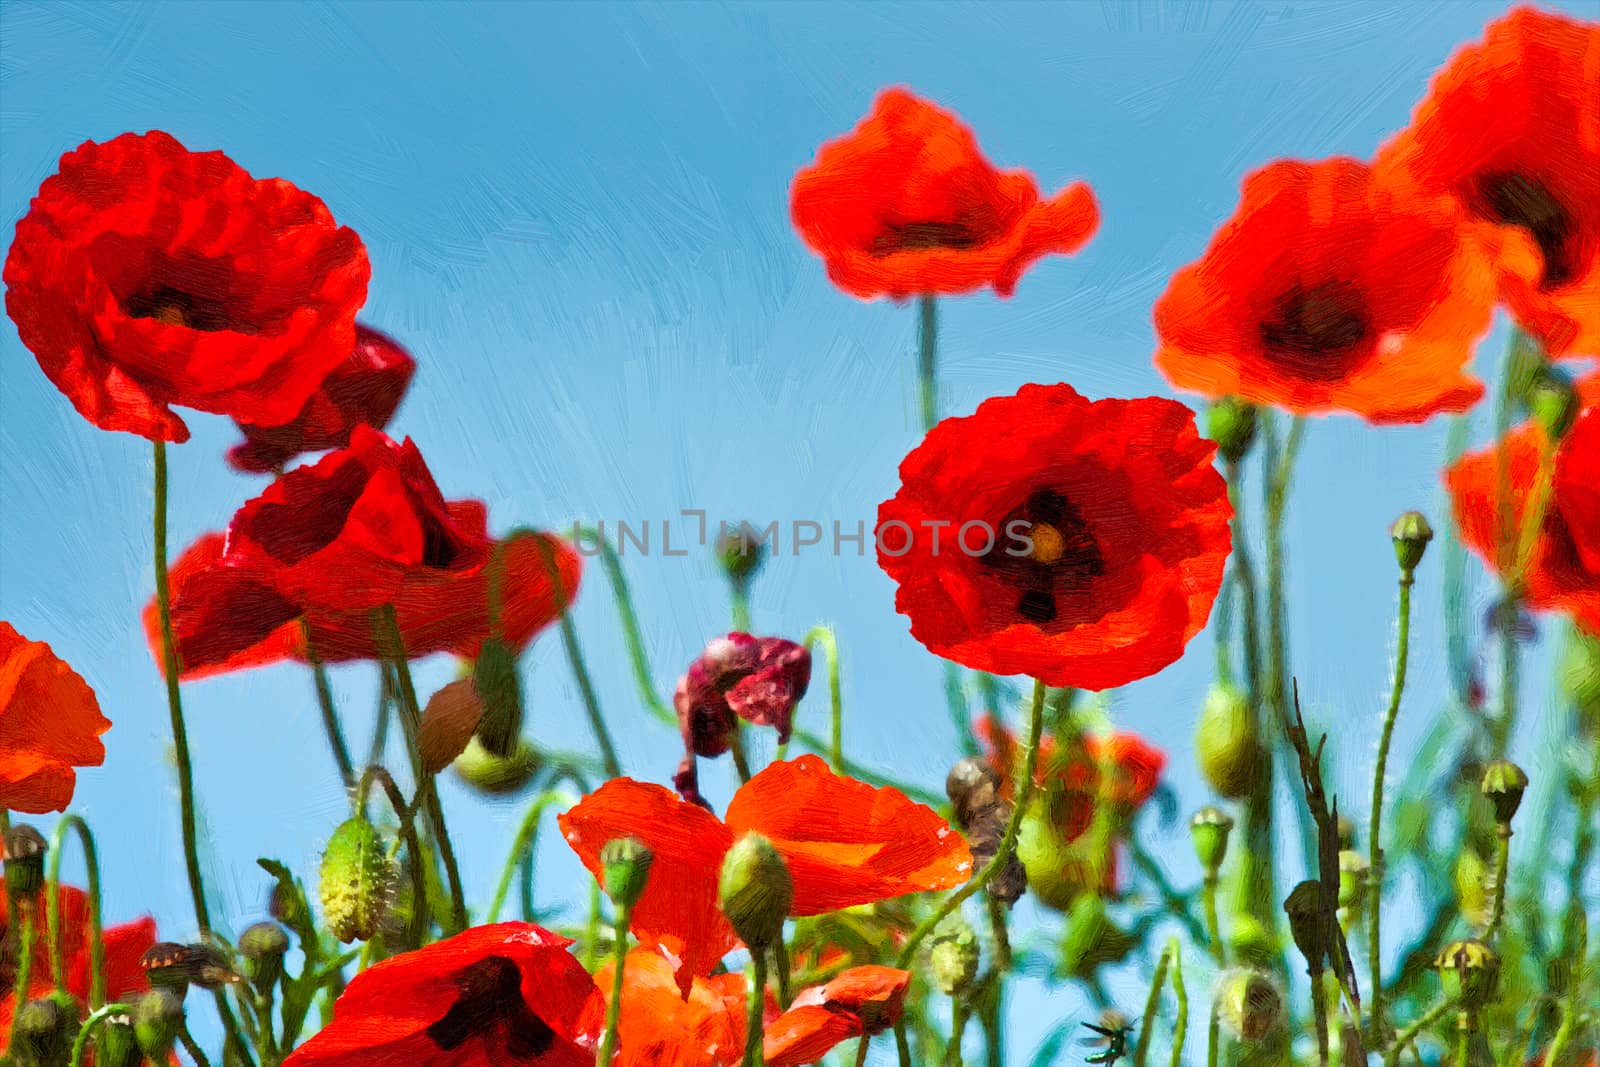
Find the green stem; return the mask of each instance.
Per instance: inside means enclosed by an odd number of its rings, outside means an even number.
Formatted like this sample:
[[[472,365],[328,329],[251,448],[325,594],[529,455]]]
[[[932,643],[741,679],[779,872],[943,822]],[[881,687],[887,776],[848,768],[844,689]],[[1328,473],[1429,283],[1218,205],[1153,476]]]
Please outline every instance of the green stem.
[[[1436,1003],[1422,1015],[1398,1033],[1394,1042],[1384,1055],[1384,1067],[1398,1067],[1403,1053],[1421,1033],[1434,1024],[1449,1012],[1454,1005],[1453,1001],[1446,999]]]
[[[1411,594],[1414,578],[1413,569],[1403,567],[1399,579],[1398,632],[1396,659],[1391,695],[1382,726],[1374,774],[1368,839],[1370,854],[1368,877],[1369,895],[1372,905],[1368,910],[1368,944],[1370,1015],[1369,1043],[1380,1048],[1384,1040],[1383,991],[1381,979],[1381,898],[1384,875],[1384,856],[1381,846],[1382,815],[1388,756],[1406,681],[1409,645]]]
[[[516,871],[525,856],[531,854],[541,819],[546,809],[552,804],[561,803],[570,806],[576,803],[576,799],[564,791],[550,790],[542,793],[533,800],[523,818],[504,866],[493,897],[484,918],[485,923],[497,922]]]
[[[1171,963],[1172,953],[1170,947],[1158,957],[1141,1020],[1139,1033],[1132,1057],[1133,1067],[1146,1067],[1155,1019],[1159,1009],[1161,996]]]
[[[767,965],[765,953],[753,949],[748,980],[746,1038],[742,1067],[763,1067],[764,1062],[763,1047],[763,1019],[767,978]]]
[[[1587,950],[1587,917],[1580,907],[1576,913],[1575,950],[1571,956],[1567,990],[1560,1007],[1560,1022],[1544,1062],[1547,1067],[1562,1067],[1561,1059],[1573,1036],[1580,1010]]]
[[[839,656],[835,631],[830,626],[819,625],[813,627],[806,635],[803,643],[808,650],[819,646],[826,655],[830,709],[829,762],[836,773],[843,773],[842,702]],[[778,747],[777,760],[785,759],[787,748],[786,742]]]
[[[1169,940],[1168,951],[1171,956],[1171,976],[1174,992],[1177,1002],[1177,1014],[1170,1063],[1172,1067],[1182,1067],[1182,1054],[1186,1039],[1188,1020],[1188,1001],[1182,973],[1181,948],[1176,938]]]
[[[378,765],[382,763],[387,747],[389,729],[394,705],[397,701],[394,692],[397,687],[393,679],[392,672],[387,664],[380,662],[380,693],[374,728],[371,740],[367,765]]]
[[[637,615],[632,602],[630,589],[616,552],[609,542],[593,528],[581,527],[575,530],[575,538],[591,540],[595,545],[610,581],[635,681],[645,708],[660,722],[676,730],[678,726],[675,712],[663,702],[657,693],[645,652]]]
[[[786,943],[780,936],[773,944],[773,961],[777,981],[779,1005],[782,1010],[787,1010],[791,1003],[791,962]]]
[[[1471,1047],[1471,1038],[1473,1031],[1470,1015],[1464,1011],[1459,1015],[1457,1030],[1456,1059],[1456,1067],[1468,1067]]]
[[[947,1047],[945,1061],[946,1067],[963,1067],[962,1044],[968,1012],[966,1006],[960,996],[953,996],[952,1001],[952,1025],[950,1041]]]
[[[749,593],[749,580],[745,579],[733,579],[730,583],[731,619],[732,629],[736,632],[750,633],[752,627]]]
[[[1245,848],[1238,850],[1234,870],[1239,883],[1233,895],[1235,911],[1255,917],[1269,929],[1275,926],[1275,835],[1272,817],[1273,775],[1272,759],[1263,757],[1247,795],[1244,813]],[[1248,704],[1255,731],[1265,752],[1269,742],[1263,714],[1264,685],[1257,586],[1245,517],[1242,468],[1238,460],[1229,460],[1225,468],[1229,497],[1233,508],[1232,535],[1233,572],[1241,607],[1241,625]]]
[[[118,1003],[101,1006],[93,1011],[84,1021],[71,1048],[69,1067],[82,1067],[87,1049],[96,1028],[113,1015],[126,1015],[133,1010],[129,1004]]]
[[[1022,819],[1032,797],[1043,721],[1043,708],[1046,689],[1044,683],[1035,680],[1031,705],[1028,734],[1024,752],[1024,767],[1020,783],[1016,786],[1014,805],[997,852],[978,874],[959,889],[947,896],[943,903],[911,933],[900,955],[897,966],[904,969],[914,960],[918,946],[943,919],[960,907],[962,903],[983,888],[1008,865],[1014,850]]]
[[[325,733],[345,788],[349,789],[355,784],[356,774],[337,711],[326,667],[313,648],[310,623],[302,617],[301,623],[306,657],[312,669],[313,678]]]
[[[1493,941],[1504,917],[1504,906],[1506,894],[1506,884],[1509,872],[1509,855],[1512,832],[1510,823],[1498,823],[1496,827],[1496,838],[1494,884],[1490,916],[1482,938],[1487,941]]]
[[[590,884],[590,895],[588,916],[584,946],[585,969],[592,972],[597,968],[599,957],[598,949],[601,923],[601,906],[602,892],[598,880]]]
[[[153,442],[154,474],[153,544],[156,593],[170,721],[179,786],[181,826],[187,876],[201,940],[210,939],[211,926],[198,854],[195,799],[191,759],[182,706],[179,679],[181,668],[172,625],[167,550],[168,470],[165,441],[157,440]]]
[[[609,1067],[616,1049],[621,1000],[623,996],[625,965],[628,946],[628,931],[632,907],[621,907],[617,912],[614,930],[614,970],[612,981],[611,999],[607,1006],[604,1036],[595,1060],[596,1067]]]
[[[560,624],[563,644],[592,730],[601,753],[602,763],[608,778],[619,778],[622,773],[621,767],[578,641],[576,629],[569,612],[562,615]]]
[[[965,690],[961,668],[953,662],[945,661],[943,669],[947,708],[952,727],[963,755],[970,756],[979,755],[980,749],[972,730],[970,710]]]
[[[179,1041],[191,1058],[195,1067],[211,1067],[210,1062],[203,1050],[194,1039],[187,1026],[183,1025],[179,1033]]]
[[[1207,1067],[1218,1067],[1220,1052],[1220,1001],[1214,997],[1209,1016],[1207,1038]]]
[[[1319,1062],[1322,1067],[1329,1067],[1330,1041],[1327,1013],[1327,991],[1324,979],[1324,968],[1319,964],[1308,969],[1310,984],[1309,992],[1313,1017],[1315,1024]]]
[[[922,295],[918,300],[918,373],[920,408],[923,430],[930,430],[938,421],[937,356],[937,337],[938,327],[937,298],[932,295]]]
[[[100,877],[95,840],[86,822],[76,814],[67,814],[56,824],[50,848],[46,887],[48,944],[56,990],[66,992],[65,955],[60,936],[60,868],[66,831],[75,830],[81,844],[86,868],[90,946],[90,973],[89,1008],[98,1008],[106,1000],[106,982]]]
[[[419,744],[421,712],[397,615],[393,606],[385,606],[380,611],[380,617],[387,631],[393,667],[398,685],[398,713],[408,750],[412,753],[413,769],[417,779],[417,789],[430,824],[437,849],[445,868],[452,903],[452,925],[448,933],[457,933],[467,928],[468,920],[461,877],[433,776],[422,761]]]
[[[856,1047],[855,1067],[865,1067],[867,1057],[870,1046],[871,1038],[869,1034],[858,1039]]]
[[[899,1067],[911,1067],[911,1057],[907,1032],[907,1019],[903,1017],[895,1023],[894,1030]]]
[[[380,765],[374,764],[365,768],[357,784],[353,797],[354,809],[364,817],[366,812],[368,795],[373,784],[380,784],[383,788],[391,808],[399,822],[399,841],[405,842],[411,862],[412,895],[409,944],[414,948],[420,948],[431,920],[429,914],[425,864],[429,861],[420,846],[415,827],[414,809],[407,805],[398,786],[387,770]]]
[[[1207,939],[1214,961],[1219,968],[1226,967],[1226,949],[1221,936],[1217,902],[1217,895],[1219,880],[1216,870],[1210,870],[1205,873],[1202,888],[1202,898],[1206,927]]]
[[[16,1043],[17,1025],[23,1013],[21,1008],[28,1003],[31,980],[31,970],[34,953],[34,907],[31,901],[19,899],[13,901],[16,912],[20,912],[20,930],[17,946],[18,954],[12,996],[13,1016],[6,1046],[11,1049]]]

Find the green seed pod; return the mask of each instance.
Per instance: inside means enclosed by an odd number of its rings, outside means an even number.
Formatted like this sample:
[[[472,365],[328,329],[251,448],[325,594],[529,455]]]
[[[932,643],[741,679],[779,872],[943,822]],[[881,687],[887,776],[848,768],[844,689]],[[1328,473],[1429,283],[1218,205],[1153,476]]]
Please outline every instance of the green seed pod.
[[[153,1062],[165,1063],[184,1025],[184,1009],[182,995],[169,988],[157,988],[133,1001],[133,1023],[136,1040],[147,1059]]]
[[[540,769],[543,761],[540,752],[526,739],[519,741],[513,754],[507,757],[495,756],[475,737],[453,764],[456,773],[463,782],[479,792],[494,796],[514,794],[526,788]]]
[[[1474,1013],[1493,1002],[1497,995],[1501,961],[1493,948],[1479,939],[1465,939],[1448,944],[1439,953],[1433,964],[1439,971],[1445,995],[1452,1000],[1459,1000],[1464,1010]]]
[[[1264,973],[1251,969],[1227,971],[1220,977],[1216,1001],[1219,1021],[1237,1041],[1254,1043],[1263,1040],[1283,1023],[1285,1017],[1284,998],[1274,982]]]
[[[70,1049],[80,1021],[77,1005],[69,995],[53,995],[27,1002],[17,1013],[14,1024],[16,1051],[23,1062],[43,1067],[54,1067],[67,1062]]]
[[[739,937],[754,951],[764,950],[780,937],[793,900],[793,882],[781,855],[767,838],[755,833],[747,833],[737,841],[725,856],[719,879],[719,903]]]
[[[95,1060],[96,1067],[139,1067],[144,1061],[130,1017],[125,1015],[112,1015],[103,1020],[94,1038]]]
[[[484,640],[474,667],[474,683],[482,704],[482,715],[475,735],[490,754],[504,758],[515,756],[521,737],[524,717],[522,696],[517,658],[514,652],[500,640]]]
[[[1582,409],[1582,404],[1573,383],[1561,373],[1547,368],[1528,393],[1526,400],[1530,415],[1553,441],[1559,441],[1573,425]]]
[[[1211,688],[1197,721],[1195,744],[1197,760],[1203,776],[1218,794],[1229,799],[1238,799],[1247,795],[1264,770],[1265,753],[1260,742],[1258,727],[1244,694],[1234,686],[1220,683]]]
[[[965,993],[976,976],[980,960],[980,952],[976,935],[969,924],[957,912],[950,915],[937,927],[931,937],[929,964],[935,985],[946,995],[955,996]]]
[[[319,891],[325,921],[329,929],[341,942],[367,941],[377,933],[398,880],[398,865],[388,854],[387,846],[375,828],[364,818],[354,817],[341,824],[331,837],[324,853],[320,874]]]
[[[602,886],[607,895],[618,908],[631,909],[641,898],[646,888],[654,857],[649,847],[635,836],[608,840],[599,853],[603,871]]]
[[[1496,822],[1504,827],[1508,827],[1519,807],[1529,782],[1528,776],[1520,767],[1508,760],[1494,760],[1486,766],[1481,784],[1481,792],[1493,805]]]
[[[1391,536],[1397,561],[1402,571],[1408,574],[1416,568],[1424,556],[1427,546],[1435,535],[1425,516],[1416,511],[1406,511],[1391,526]]]
[[[3,839],[3,868],[7,891],[13,898],[31,896],[44,886],[45,860],[49,843],[34,826],[19,823],[9,829]]]
[[[1190,823],[1191,836],[1197,857],[1204,871],[1213,876],[1220,870],[1225,858],[1230,834],[1234,826],[1234,821],[1225,811],[1215,806],[1206,806],[1197,811]]]
[[[246,928],[240,936],[238,944],[239,951],[246,961],[247,975],[259,992],[266,993],[277,981],[283,972],[282,963],[290,944],[286,931],[275,922],[260,922]]]
[[[736,527],[730,528],[725,526],[715,542],[714,551],[719,566],[730,581],[736,585],[748,584],[760,570],[765,561],[767,543],[756,528],[748,523],[741,523]]]
[[[1256,434],[1257,424],[1257,413],[1254,405],[1234,397],[1225,397],[1213,403],[1205,413],[1207,436],[1217,442],[1219,454],[1228,462],[1237,462],[1247,454]]]

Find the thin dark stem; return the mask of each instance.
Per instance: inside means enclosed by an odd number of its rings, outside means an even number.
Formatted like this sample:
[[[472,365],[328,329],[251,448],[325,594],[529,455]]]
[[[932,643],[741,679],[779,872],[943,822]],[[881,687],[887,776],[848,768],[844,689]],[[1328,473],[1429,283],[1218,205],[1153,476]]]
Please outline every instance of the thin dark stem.
[[[1406,1048],[1410,1046],[1416,1037],[1448,1013],[1453,1006],[1453,1001],[1446,999],[1438,1002],[1397,1034],[1396,1039],[1384,1055],[1384,1067],[1397,1067]]]
[[[306,657],[311,667],[325,734],[342,780],[347,790],[354,785],[356,774],[339,718],[326,668],[314,649],[309,622],[302,618],[301,624],[305,645]]]
[[[364,816],[367,808],[367,797],[373,784],[381,784],[391,808],[400,824],[399,837],[408,849],[412,882],[411,925],[409,942],[413,948],[420,948],[430,921],[425,866],[428,860],[421,848],[415,828],[414,807],[407,804],[397,784],[387,770],[380,765],[374,764],[365,768],[358,782],[352,799],[355,810]]]
[[[1172,954],[1169,948],[1163,951],[1157,961],[1141,1019],[1140,1028],[1132,1059],[1133,1067],[1146,1067],[1148,1059],[1155,1020],[1159,1010],[1161,997],[1171,963]]]
[[[616,1049],[621,1000],[623,996],[624,980],[628,941],[628,929],[632,908],[624,907],[618,909],[614,930],[614,968],[610,1001],[607,1006],[603,1039],[595,1059],[596,1067],[609,1067]]]
[[[1495,865],[1491,910],[1483,936],[1484,940],[1492,942],[1500,927],[1505,911],[1506,884],[1509,872],[1509,856],[1512,831],[1509,823],[1499,823],[1496,828]]]
[[[918,371],[920,410],[923,429],[929,431],[938,421],[937,353],[938,313],[936,296],[924,295],[918,298]]]
[[[15,1048],[18,1022],[23,1013],[20,1009],[27,1003],[31,980],[31,968],[34,956],[35,920],[35,909],[31,901],[18,902],[16,910],[20,912],[17,964],[12,993],[13,1016],[6,1048]]]
[[[1236,866],[1240,883],[1234,894],[1235,910],[1269,924],[1274,923],[1275,875],[1275,832],[1272,818],[1273,766],[1271,758],[1261,758],[1248,792],[1244,813],[1245,848],[1239,851]],[[1257,586],[1245,517],[1242,467],[1236,459],[1226,463],[1226,479],[1233,510],[1232,532],[1233,574],[1240,603],[1247,701],[1257,735],[1264,749],[1267,744],[1267,723],[1263,714],[1264,693]]]
[[[1315,1024],[1320,1067],[1328,1067],[1330,1055],[1330,1039],[1327,1015],[1327,994],[1323,967],[1317,965],[1309,969],[1311,1008]]]
[[[746,1043],[741,1067],[760,1067],[764,1064],[763,1047],[763,1020],[765,1004],[765,992],[767,981],[767,966],[765,953],[753,949],[748,982],[746,1034]]]
[[[68,814],[56,824],[50,849],[46,889],[48,943],[56,990],[66,992],[65,953],[61,940],[60,896],[60,867],[66,833],[69,829],[76,832],[82,847],[86,869],[90,947],[90,973],[89,1006],[93,1010],[106,1002],[106,976],[100,876],[95,840],[86,822],[80,816]]]
[[[947,1046],[945,1061],[946,1067],[963,1067],[962,1046],[968,1013],[968,1009],[960,996],[952,997],[952,1027],[950,1040]]]
[[[1181,945],[1174,937],[1169,942],[1167,950],[1171,957],[1171,978],[1177,1003],[1177,1012],[1170,1063],[1172,1067],[1182,1067],[1182,1054],[1187,1034],[1188,1016],[1188,1000],[1182,972]]]
[[[791,962],[786,944],[781,937],[774,941],[772,949],[780,1009],[787,1010],[791,1002]]]
[[[660,698],[651,675],[636,612],[633,605],[629,586],[614,548],[598,531],[590,528],[579,528],[574,532],[576,537],[594,542],[610,581],[635,681],[645,707],[658,722],[677,730],[676,713]]]
[[[548,807],[556,803],[574,804],[577,799],[562,791],[552,789],[542,793],[533,800],[523,818],[504,866],[493,897],[484,918],[485,923],[497,922],[516,870],[533,851],[541,818]]]
[[[1369,992],[1371,1008],[1368,1042],[1380,1048],[1384,1040],[1383,995],[1381,967],[1381,898],[1384,876],[1384,854],[1381,846],[1382,814],[1388,756],[1406,681],[1409,645],[1411,593],[1415,577],[1412,568],[1402,568],[1399,582],[1398,633],[1396,659],[1391,696],[1383,722],[1375,766],[1368,838],[1370,861],[1368,876],[1369,898],[1373,903],[1368,909],[1368,949],[1370,981]]]

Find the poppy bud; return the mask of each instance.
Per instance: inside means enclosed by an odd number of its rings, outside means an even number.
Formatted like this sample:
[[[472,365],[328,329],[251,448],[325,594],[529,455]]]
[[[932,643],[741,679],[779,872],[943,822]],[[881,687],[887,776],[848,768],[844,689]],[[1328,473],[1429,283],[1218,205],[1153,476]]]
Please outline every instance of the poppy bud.
[[[929,965],[936,986],[946,995],[957,996],[969,988],[978,971],[980,952],[976,936],[970,925],[957,913],[952,913],[935,930],[931,938]]]
[[[1060,947],[1059,958],[1065,973],[1081,980],[1092,980],[1101,966],[1121,963],[1138,943],[1138,939],[1120,928],[1109,917],[1104,900],[1097,894],[1081,894],[1068,913],[1065,925],[1065,935]]]
[[[997,771],[986,762],[975,757],[966,757],[957,762],[947,775],[946,792],[953,805],[957,823],[965,828],[978,815],[995,804],[998,798],[1001,779]]]
[[[1507,760],[1494,760],[1486,766],[1481,784],[1481,792],[1493,805],[1496,822],[1502,827],[1508,828],[1520,805],[1529,780],[1525,772],[1515,764]]]
[[[144,1061],[130,1017],[126,1015],[111,1015],[102,1020],[94,1040],[96,1067],[140,1067]]]
[[[1263,972],[1248,969],[1225,972],[1220,978],[1216,1001],[1219,1021],[1238,1040],[1248,1042],[1260,1041],[1274,1031],[1284,1020],[1284,999],[1274,982]]]
[[[1211,404],[1205,415],[1207,436],[1216,441],[1219,454],[1228,462],[1237,462],[1247,454],[1256,434],[1257,424],[1257,414],[1255,405],[1231,396],[1222,398]]]
[[[1364,855],[1346,848],[1339,853],[1339,882],[1338,903],[1341,908],[1356,910],[1360,908],[1364,900],[1368,886],[1369,865]]]
[[[268,899],[268,914],[301,936],[305,938],[312,929],[312,919],[310,906],[302,885],[285,866],[274,861],[259,861],[265,870],[274,875],[275,880]]]
[[[1288,917],[1292,936],[1310,968],[1318,968],[1329,955],[1323,898],[1323,887],[1319,881],[1307,880],[1297,884],[1284,901],[1283,908]]]
[[[765,560],[767,542],[753,525],[746,522],[731,530],[725,526],[715,542],[714,550],[719,566],[731,582],[737,585],[749,583],[760,570]]]
[[[79,1014],[75,1003],[69,995],[53,995],[26,1002],[17,1013],[12,1027],[19,1061],[41,1067],[53,1067],[67,1062],[71,1045],[79,1024]]]
[[[1277,953],[1277,939],[1275,934],[1263,923],[1253,915],[1242,914],[1234,916],[1231,925],[1229,939],[1233,957],[1243,963],[1264,967],[1270,966]]]
[[[1042,904],[1059,911],[1067,912],[1090,885],[1082,855],[1064,835],[1057,821],[1051,817],[1047,798],[1036,798],[1021,821],[1013,859],[1020,862],[1025,876],[1025,885]],[[984,849],[984,862],[994,854],[994,849]],[[979,851],[975,844],[973,851],[976,863]],[[1011,805],[1006,801],[1005,810],[1009,813]],[[998,829],[1003,833],[1003,823]]]
[[[1559,441],[1571,427],[1583,407],[1572,382],[1563,375],[1547,368],[1527,395],[1527,407],[1532,417],[1552,441]]]
[[[526,739],[520,739],[512,755],[504,757],[494,755],[476,737],[469,741],[465,749],[456,759],[453,765],[458,776],[463,782],[479,792],[493,796],[514,794],[526,788],[541,768],[543,761],[540,751]]]
[[[1569,633],[1558,672],[1559,685],[1563,695],[1577,712],[1580,723],[1585,725],[1588,731],[1600,730],[1600,638],[1573,627]]]
[[[491,638],[483,642],[474,667],[473,683],[482,703],[482,716],[477,728],[477,737],[489,753],[502,757],[514,756],[521,737],[524,714],[516,654],[501,641]]]
[[[418,750],[427,771],[437,775],[464,751],[482,721],[484,705],[472,680],[462,679],[443,686],[429,698],[421,716],[417,741]]]
[[[245,929],[239,939],[238,948],[246,963],[246,970],[257,990],[266,994],[282,973],[282,962],[290,944],[288,935],[282,927],[272,922],[259,922]]]
[[[364,817],[354,817],[341,824],[334,832],[325,850],[320,871],[319,893],[325,921],[331,933],[343,943],[369,940],[377,933],[399,878],[398,864],[389,856],[387,847],[376,829]]]
[[[724,858],[719,877],[719,904],[740,938],[754,951],[764,950],[780,937],[793,899],[793,882],[781,855],[767,838],[755,833],[747,833],[733,845]]]
[[[633,836],[609,840],[601,849],[600,858],[603,870],[603,889],[618,909],[629,910],[636,904],[645,890],[653,860],[653,853],[645,843]]]
[[[171,989],[158,987],[134,1001],[133,1024],[136,1039],[147,1060],[165,1063],[184,1025],[184,1010],[182,996]]]
[[[1244,694],[1234,686],[1218,682],[1209,692],[1197,722],[1195,746],[1198,764],[1205,779],[1218,794],[1229,799],[1237,799],[1247,795],[1262,772],[1265,755],[1260,742],[1257,724]]]
[[[143,956],[140,964],[152,986],[172,988],[181,992],[192,982],[206,989],[215,989],[227,984],[239,981],[240,977],[220,951],[206,944],[182,944],[163,942],[153,945]]]
[[[3,869],[6,886],[12,897],[30,897],[43,887],[45,859],[49,846],[42,834],[30,824],[17,824],[6,833],[3,840]]]
[[[1479,939],[1465,939],[1448,944],[1439,953],[1433,964],[1440,972],[1441,981],[1446,997],[1459,1002],[1465,1012],[1475,1012],[1492,1002],[1497,993],[1501,959],[1493,948]]]
[[[1215,877],[1225,858],[1230,833],[1234,826],[1234,820],[1223,810],[1215,806],[1207,806],[1200,809],[1193,817],[1190,824],[1191,835],[1196,854],[1203,869],[1209,877]]]
[[[1394,522],[1390,531],[1397,561],[1402,571],[1408,574],[1416,568],[1422,559],[1428,544],[1434,536],[1433,531],[1425,516],[1416,511],[1406,511]]]

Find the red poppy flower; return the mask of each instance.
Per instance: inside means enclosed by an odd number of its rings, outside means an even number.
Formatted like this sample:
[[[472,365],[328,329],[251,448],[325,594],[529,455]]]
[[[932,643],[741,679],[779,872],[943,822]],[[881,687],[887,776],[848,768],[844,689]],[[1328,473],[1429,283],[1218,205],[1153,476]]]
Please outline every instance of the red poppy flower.
[[[791,218],[802,239],[825,260],[831,281],[859,298],[964,293],[988,286],[1009,297],[1022,273],[1045,255],[1073,253],[1088,241],[1098,226],[1098,211],[1091,189],[1081,181],[1042,201],[1037,183],[1027,171],[996,169],[980,152],[974,135],[955,115],[898,87],[880,93],[871,114],[849,134],[820,148],[814,163],[798,172],[791,188]]]
[[[591,873],[601,876],[600,850],[611,839],[633,836],[645,842],[656,854],[649,881],[632,917],[632,929],[647,946],[660,946],[678,960],[680,987],[687,990],[690,976],[706,973],[738,940],[719,908],[717,882],[723,858],[736,839],[752,831],[768,837],[783,856],[794,884],[793,916],[816,915],[916,892],[950,888],[971,875],[971,857],[965,842],[931,809],[915,803],[893,788],[877,788],[833,773],[821,759],[810,755],[769,765],[735,793],[724,821],[663,787],[626,778],[612,780],[558,818],[566,839]]]
[[[604,1027],[604,1003],[592,979],[566,948],[573,942],[530,923],[503,923],[472,928],[461,934],[381,962],[355,976],[335,1004],[331,1023],[286,1059],[284,1067],[354,1067],[403,1063],[411,1067],[591,1067]]]
[[[154,131],[84,144],[63,156],[57,173],[45,181],[18,227],[4,269],[7,311],[47,376],[92,424],[157,440],[186,441],[189,429],[169,405],[186,406],[267,426],[290,421],[355,344],[354,317],[365,299],[370,269],[363,244],[352,230],[337,226],[323,202],[280,179],[256,180],[220,152],[192,153],[166,133]]]
[[[671,961],[654,950],[640,948],[628,953],[619,1021],[620,1050],[615,1067],[734,1067],[741,1062],[745,1043],[745,978],[738,972],[709,977],[694,976],[688,995],[681,995]],[[817,1062],[841,1042],[882,1031],[900,1019],[910,976],[908,972],[878,965],[848,969],[826,984],[799,991],[787,1012],[770,1003],[764,1021],[763,1060],[770,1067],[794,1067]],[[607,963],[596,975],[596,984],[609,992],[615,965]]]
[[[1600,489],[1600,406],[1589,406],[1579,417],[1555,448],[1552,490],[1522,580],[1524,601],[1535,608],[1570,614],[1581,629],[1600,635]],[[1494,446],[1464,456],[1445,473],[1455,517],[1465,543],[1494,571],[1504,576],[1510,557],[1510,548],[1502,549],[1499,531],[1499,493],[1502,447]],[[1546,439],[1540,426],[1531,422],[1511,432],[1502,448],[1509,466],[1511,529],[1520,531],[1535,492]]]
[[[1482,395],[1482,385],[1464,373],[1475,343],[1488,328],[1497,291],[1493,262],[1450,198],[1421,195],[1409,185],[1379,182],[1365,163],[1336,157],[1316,163],[1277,161],[1246,177],[1238,211],[1214,238],[1201,259],[1176,273],[1153,311],[1159,342],[1155,363],[1174,386],[1213,397],[1231,395],[1309,415],[1343,410],[1380,423],[1421,421],[1438,412],[1465,410]]]
[[[500,575],[498,636],[518,651],[569,605],[580,583],[581,559],[569,545],[550,534],[522,530],[496,543],[488,534],[486,509],[479,501],[444,502],[413,445],[398,446],[374,429],[356,426],[351,447],[283,476],[236,515],[228,535],[206,534],[180,556],[171,569],[172,617],[184,677],[198,677],[307,655],[299,619],[309,622],[313,652],[326,662],[382,658],[389,654],[372,612],[373,602],[393,604],[409,656],[448,652],[473,660],[491,631],[490,596],[497,568]],[[160,663],[158,617],[153,601],[144,613],[153,654]]]
[[[1223,481],[1212,465],[1214,445],[1198,435],[1191,411],[1174,401],[1157,398],[1090,401],[1064,385],[1024,387],[1016,396],[987,399],[970,417],[945,419],[900,463],[901,490],[878,511],[878,563],[898,584],[896,608],[910,617],[912,634],[933,652],[974,669],[1000,674],[1026,674],[1057,686],[1104,690],[1154,673],[1179,658],[1187,641],[1203,627],[1219,587],[1229,546],[1231,510]]]
[[[156,924],[149,916],[127,923],[108,927],[103,930],[106,994],[110,1001],[121,1000],[150,988],[140,959],[156,942]],[[60,940],[67,990],[81,1003],[87,1005],[90,997],[91,960],[88,897],[82,890],[68,886],[59,887],[61,926]],[[42,934],[35,939],[31,968],[29,1000],[44,996],[54,990],[53,967],[46,938]],[[4,968],[6,981],[0,984],[0,1043],[8,1036],[15,1008],[13,975],[9,966]],[[9,895],[4,892],[4,880],[0,878],[0,944],[9,947],[16,943],[9,927]],[[42,893],[35,903],[36,929],[42,929],[46,912]]]
[[[237,424],[247,439],[229,450],[228,463],[235,469],[249,474],[276,471],[297,455],[343,447],[349,443],[353,429],[360,424],[383,430],[403,398],[415,370],[415,361],[393,338],[357,322],[355,346],[350,354],[329,373],[292,421],[278,426],[258,426],[242,420]]]
[[[713,640],[676,684],[674,704],[686,752],[673,781],[683,798],[705,805],[698,789],[696,757],[716,758],[729,750],[737,716],[753,724],[775,727],[780,744],[789,740],[793,709],[808,689],[812,659],[806,647],[786,639],[735,632]]]
[[[1600,24],[1522,6],[1488,26],[1483,40],[1460,50],[1434,78],[1428,96],[1418,105],[1411,124],[1379,152],[1379,166],[1398,170],[1424,188],[1457,196],[1475,218],[1516,229],[1523,239],[1503,246],[1505,297],[1522,326],[1540,337],[1550,354],[1600,354]]]
[[[73,796],[76,778],[74,766],[100,766],[106,753],[99,737],[112,725],[101,713],[95,694],[72,668],[54,655],[47,643],[27,640],[8,623],[0,621],[0,808],[36,814],[64,810]]]

